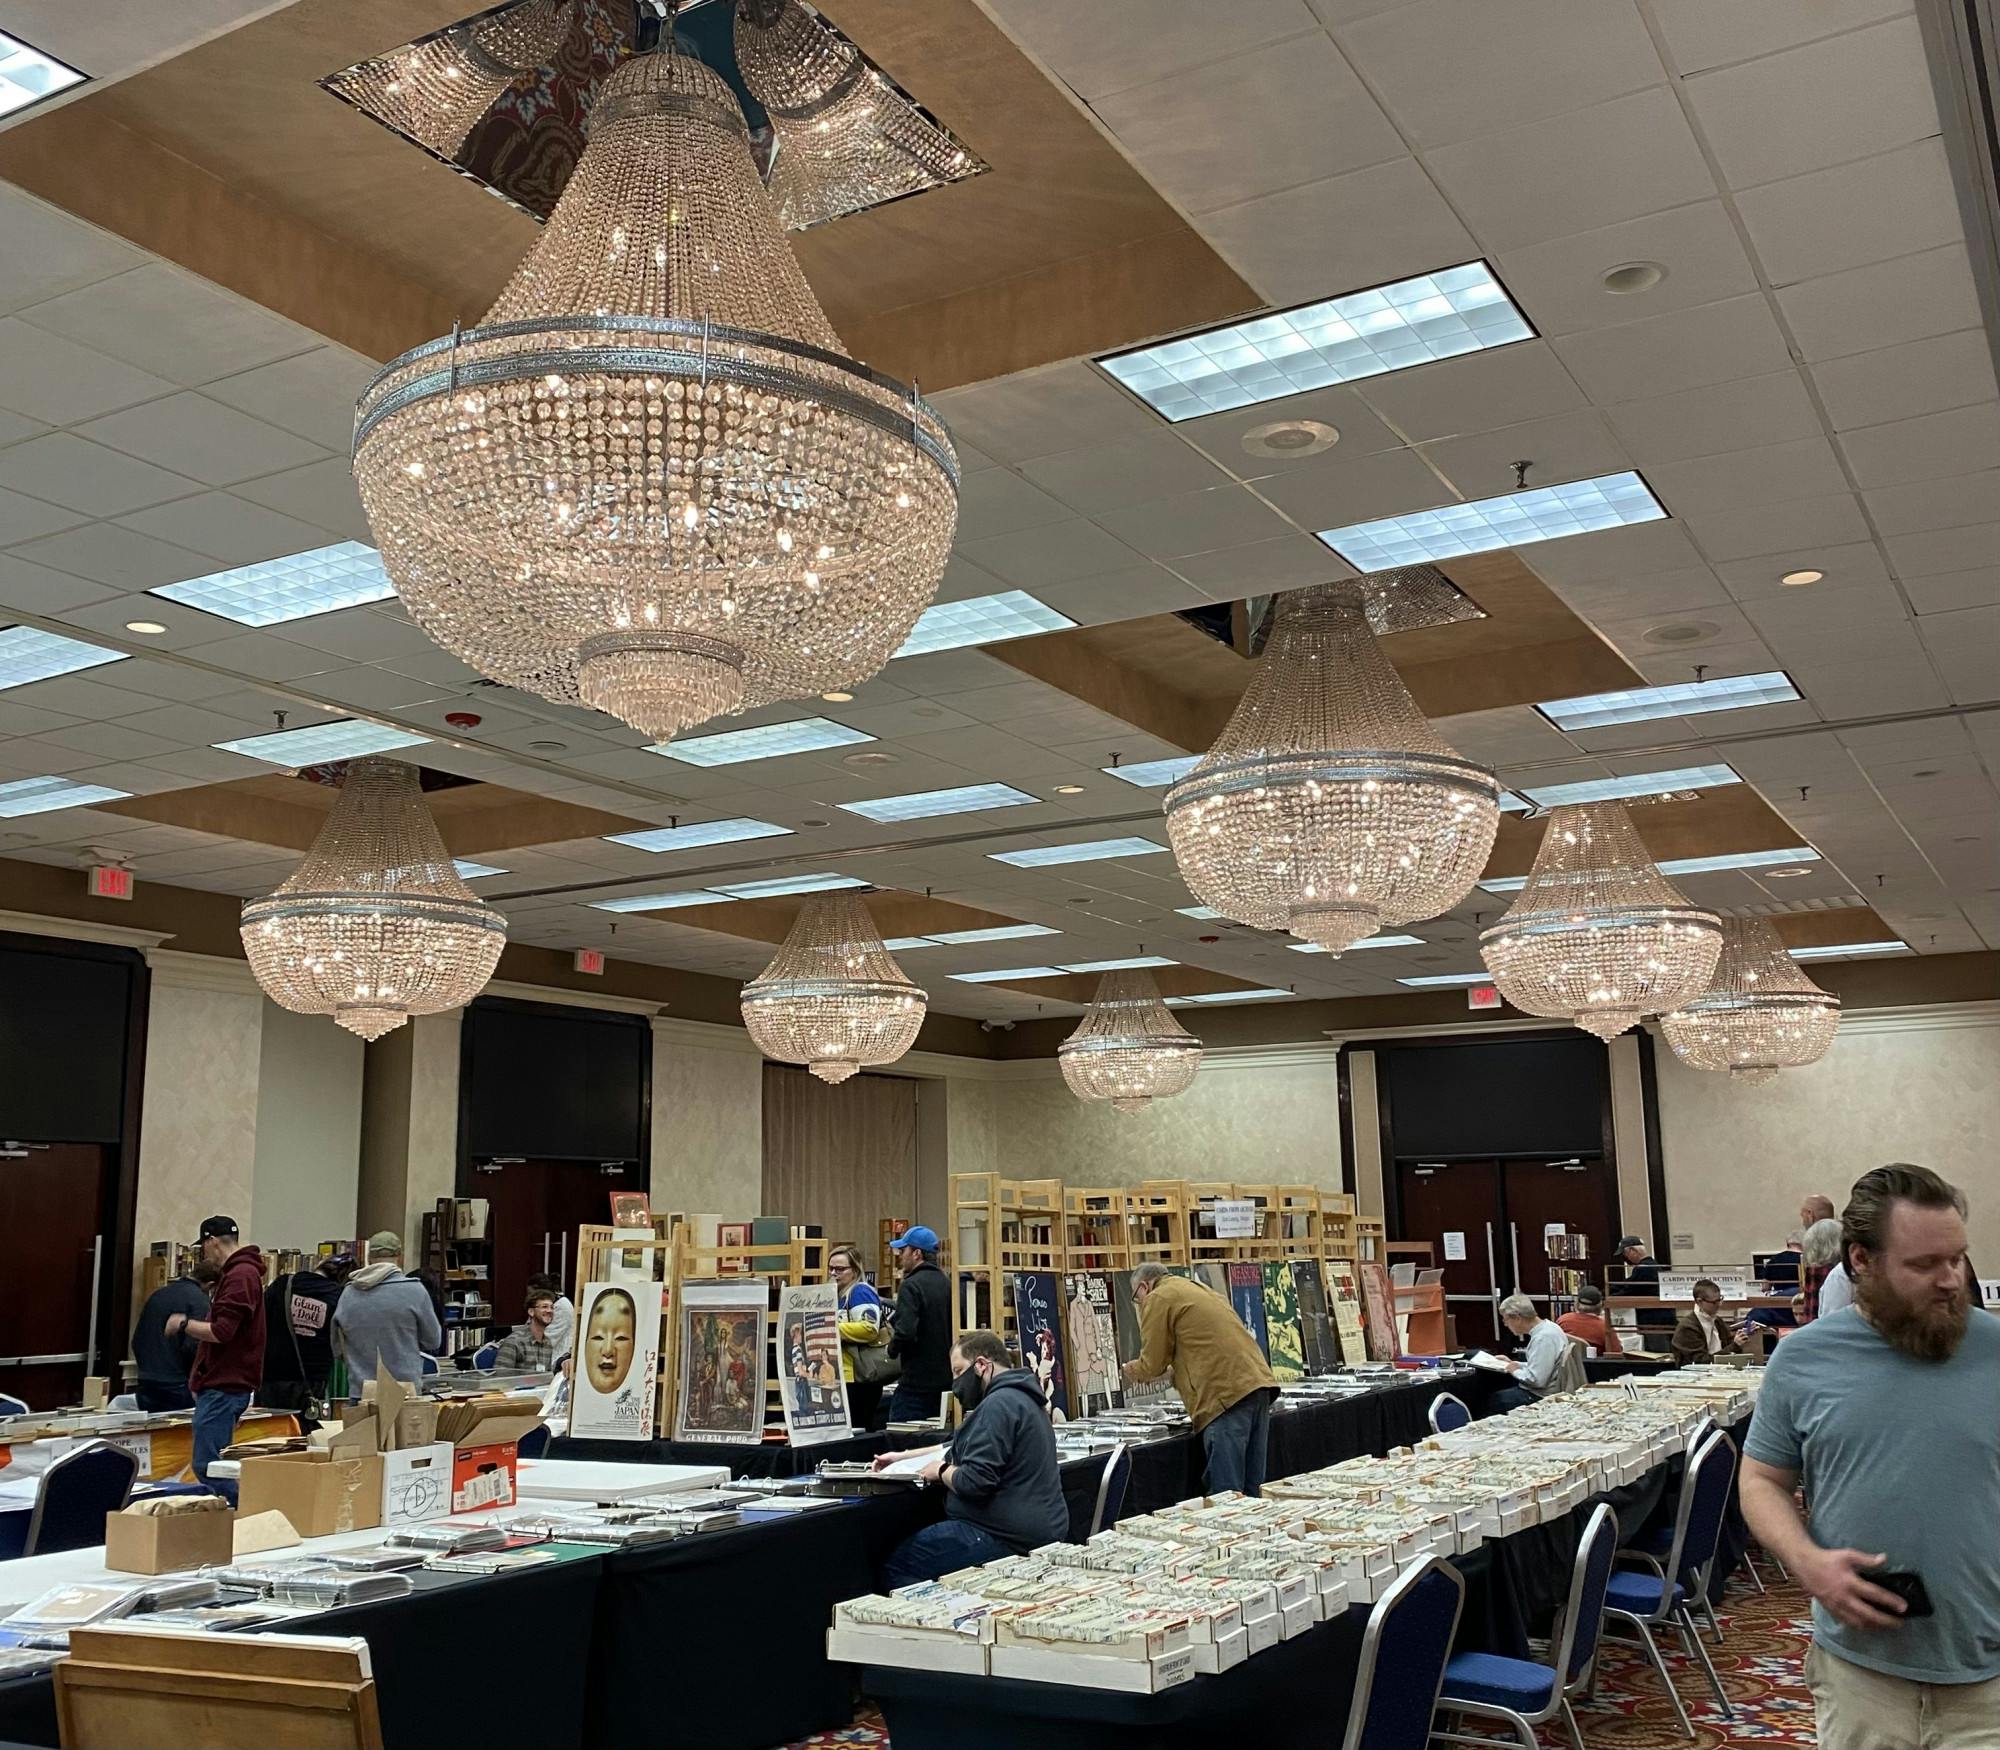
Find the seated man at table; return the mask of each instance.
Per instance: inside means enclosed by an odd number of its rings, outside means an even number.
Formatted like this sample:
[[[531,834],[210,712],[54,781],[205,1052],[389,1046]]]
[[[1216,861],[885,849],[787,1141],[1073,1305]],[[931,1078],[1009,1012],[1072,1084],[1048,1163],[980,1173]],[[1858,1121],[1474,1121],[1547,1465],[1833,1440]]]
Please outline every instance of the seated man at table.
[[[551,1334],[555,1311],[555,1298],[547,1289],[530,1288],[524,1308],[526,1322],[499,1341],[494,1365],[496,1371],[511,1373],[554,1372],[558,1361]]]
[[[1571,1339],[1558,1325],[1542,1317],[1528,1296],[1517,1293],[1502,1299],[1498,1309],[1505,1328],[1516,1337],[1525,1340],[1524,1355],[1507,1363],[1514,1381],[1494,1395],[1492,1404],[1496,1414],[1535,1403],[1559,1389],[1567,1366]]]
[[[1004,1342],[990,1330],[966,1331],[951,1348],[952,1391],[965,1415],[952,1439],[918,1473],[945,1490],[945,1519],[913,1534],[891,1553],[884,1568],[884,1588],[900,1587],[1067,1539],[1070,1514],[1060,1481],[1054,1434],[1039,1385],[1031,1371],[1015,1365]],[[876,1457],[877,1470],[918,1454],[893,1452]]]
[[[1556,1323],[1565,1334],[1578,1339],[1602,1356],[1622,1354],[1622,1344],[1612,1331],[1604,1311],[1604,1292],[1593,1285],[1584,1285],[1578,1289],[1575,1308],[1558,1319]]]
[[[1701,1362],[1718,1355],[1740,1352],[1743,1340],[1732,1322],[1722,1313],[1723,1299],[1719,1284],[1703,1277],[1693,1284],[1694,1307],[1680,1316],[1672,1335],[1671,1349],[1680,1363]]]

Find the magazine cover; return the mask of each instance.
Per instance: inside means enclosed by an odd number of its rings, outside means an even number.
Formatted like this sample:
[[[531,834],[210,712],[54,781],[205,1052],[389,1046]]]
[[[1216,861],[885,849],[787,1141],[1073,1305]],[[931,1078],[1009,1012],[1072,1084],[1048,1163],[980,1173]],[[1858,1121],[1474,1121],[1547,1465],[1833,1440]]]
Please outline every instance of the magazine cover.
[[[1368,1358],[1380,1362],[1393,1361],[1399,1352],[1395,1307],[1390,1278],[1386,1267],[1378,1262],[1363,1260],[1358,1265]]]
[[[761,1442],[764,1429],[767,1348],[766,1333],[767,1290],[761,1278],[751,1283],[683,1283],[677,1312],[679,1336],[679,1373],[674,1438],[694,1442],[755,1444]]]
[[[1226,1265],[1229,1297],[1239,1317],[1255,1338],[1268,1357],[1271,1351],[1265,1306],[1263,1268],[1260,1263],[1250,1262]]]
[[[569,1432],[573,1437],[639,1441],[652,1440],[655,1430],[663,1285],[652,1280],[590,1283],[583,1288],[573,1371]]]
[[[1122,1406],[1122,1388],[1109,1282],[1102,1272],[1072,1272],[1066,1279],[1066,1318],[1069,1341],[1070,1383],[1073,1414],[1082,1417]]]
[[[1066,1418],[1069,1413],[1068,1375],[1065,1367],[1060,1279],[1052,1272],[1017,1273],[1012,1277],[1017,1331],[1024,1365],[1039,1381],[1046,1406],[1053,1417]]]
[[[1337,1343],[1343,1364],[1351,1365],[1368,1360],[1365,1332],[1362,1318],[1356,1265],[1351,1261],[1330,1261],[1327,1266],[1327,1284]]]
[[[1119,1364],[1138,1359],[1143,1349],[1142,1323],[1129,1270],[1108,1274],[1111,1291],[1114,1330]],[[1120,1377],[1126,1405],[1177,1404],[1181,1401],[1170,1370],[1160,1380],[1137,1384]]]
[[[1218,1261],[1197,1263],[1192,1268],[1194,1280],[1225,1298],[1230,1298],[1229,1266]]]
[[[781,1289],[777,1351],[784,1374],[782,1397],[787,1434],[794,1447],[847,1437],[851,1429],[842,1376],[837,1286],[828,1283],[805,1286],[787,1286]]]
[[[1316,1260],[1294,1260],[1292,1264],[1305,1368],[1308,1375],[1318,1376],[1334,1372],[1340,1363],[1320,1262]]]
[[[1261,1265],[1267,1333],[1267,1351],[1273,1375],[1281,1382],[1304,1378],[1305,1368],[1296,1286],[1290,1262],[1273,1260]]]

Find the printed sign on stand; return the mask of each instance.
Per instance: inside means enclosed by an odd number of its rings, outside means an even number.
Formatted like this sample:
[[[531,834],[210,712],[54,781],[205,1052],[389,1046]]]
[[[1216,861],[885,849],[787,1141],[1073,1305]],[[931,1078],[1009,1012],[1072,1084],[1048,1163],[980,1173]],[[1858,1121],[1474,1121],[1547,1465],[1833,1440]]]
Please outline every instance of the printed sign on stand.
[[[1250,1199],[1217,1199],[1213,1205],[1216,1239],[1249,1239],[1258,1237],[1259,1230],[1256,1204]]]

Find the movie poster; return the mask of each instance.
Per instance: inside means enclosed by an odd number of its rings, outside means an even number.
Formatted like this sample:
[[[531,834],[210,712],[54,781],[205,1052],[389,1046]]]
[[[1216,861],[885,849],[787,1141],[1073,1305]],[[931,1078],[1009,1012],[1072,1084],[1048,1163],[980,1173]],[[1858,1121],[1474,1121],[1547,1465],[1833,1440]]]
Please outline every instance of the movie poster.
[[[828,1283],[806,1286],[785,1286],[780,1296],[777,1354],[783,1374],[781,1394],[788,1437],[795,1447],[847,1437],[851,1429],[842,1376],[837,1286]]]
[[[1256,1339],[1260,1348],[1269,1358],[1270,1346],[1265,1307],[1263,1266],[1259,1263],[1249,1262],[1226,1265],[1229,1297],[1240,1319]]]
[[[571,1385],[570,1435],[581,1438],[644,1441],[654,1438],[663,1286],[651,1280],[590,1283],[582,1291]]]
[[[1332,1373],[1339,1366],[1339,1356],[1320,1263],[1316,1260],[1293,1260],[1291,1267],[1294,1279],[1305,1368],[1309,1377]]]
[[[762,1278],[750,1283],[683,1283],[678,1308],[679,1374],[674,1435],[679,1440],[709,1443],[760,1444],[764,1429],[767,1348],[766,1333],[767,1290]]]
[[[1132,1274],[1127,1271],[1109,1273],[1117,1354],[1120,1364],[1139,1359],[1143,1349],[1143,1330],[1139,1307],[1132,1290]],[[1160,1380],[1138,1383],[1126,1380],[1120,1375],[1126,1408],[1157,1404],[1172,1407],[1181,1403],[1170,1368]]]
[[[1122,1389],[1110,1286],[1103,1272],[1077,1272],[1066,1277],[1066,1319],[1069,1342],[1070,1382],[1073,1413],[1080,1418],[1122,1406]]]
[[[1304,1378],[1305,1368],[1296,1286],[1290,1262],[1273,1260],[1262,1264],[1268,1359],[1274,1376],[1280,1383]]]
[[[1357,1265],[1351,1260],[1329,1261],[1327,1268],[1327,1285],[1337,1341],[1343,1365],[1354,1365],[1368,1360],[1366,1339],[1360,1304]]]
[[[1017,1331],[1022,1354],[1022,1363],[1037,1379],[1051,1417],[1066,1418],[1069,1414],[1068,1374],[1065,1368],[1060,1277],[1050,1272],[1017,1273],[1012,1277]]]

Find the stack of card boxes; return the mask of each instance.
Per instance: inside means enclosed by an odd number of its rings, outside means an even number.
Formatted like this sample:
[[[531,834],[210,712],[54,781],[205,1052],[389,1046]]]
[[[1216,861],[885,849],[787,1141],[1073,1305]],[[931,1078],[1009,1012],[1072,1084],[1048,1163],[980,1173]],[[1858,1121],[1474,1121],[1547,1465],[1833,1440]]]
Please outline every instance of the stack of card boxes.
[[[890,1595],[862,1597],[837,1604],[827,1643],[828,1658],[957,1674],[987,1674],[998,1613],[1006,1608],[992,1600],[936,1581],[902,1589]]]

